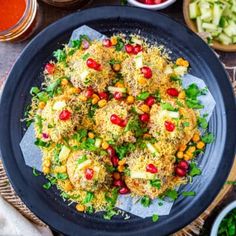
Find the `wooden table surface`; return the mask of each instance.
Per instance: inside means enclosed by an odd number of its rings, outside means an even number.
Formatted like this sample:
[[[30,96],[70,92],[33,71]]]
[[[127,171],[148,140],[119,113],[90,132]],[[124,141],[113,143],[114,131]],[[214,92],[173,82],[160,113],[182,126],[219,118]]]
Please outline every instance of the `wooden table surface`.
[[[26,41],[21,43],[0,43],[0,88],[2,84],[6,79],[7,75],[20,53],[24,48],[30,40],[30,39]],[[48,25],[60,18],[69,14],[77,10],[66,10],[58,8],[53,7],[39,1],[39,5],[40,13],[42,17],[41,24],[37,30],[34,35],[35,35]],[[180,22],[184,24],[183,16],[182,11],[182,0],[177,0],[177,2],[171,6],[164,10],[160,11],[160,12],[168,15]],[[204,229],[204,235],[208,235],[208,231],[210,228],[215,217],[220,210],[229,202],[236,199],[236,186],[233,190],[229,195],[217,209],[213,213],[207,220]],[[236,53],[229,53],[217,52],[219,55],[222,62],[229,67],[236,66]],[[94,0],[90,6],[102,5],[106,5],[111,4],[109,5],[119,4],[120,0]],[[228,71],[231,76],[233,75],[233,71]]]

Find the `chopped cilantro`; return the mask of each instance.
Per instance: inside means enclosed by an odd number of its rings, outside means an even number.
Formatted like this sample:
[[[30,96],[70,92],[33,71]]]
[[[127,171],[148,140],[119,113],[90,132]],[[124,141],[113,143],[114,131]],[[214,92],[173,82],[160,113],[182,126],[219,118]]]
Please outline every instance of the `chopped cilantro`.
[[[205,94],[205,89],[199,89],[199,87],[195,84],[194,83],[190,85],[189,86],[186,90],[185,88],[186,98],[186,103],[189,108],[198,109],[200,109],[204,107],[201,103],[197,98],[199,96]]]
[[[159,216],[157,214],[153,214],[152,216],[152,220],[153,222],[157,222],[159,220]]]
[[[111,218],[115,215],[117,215],[117,211],[113,210],[115,209],[110,209],[108,210],[107,210],[105,214],[104,213],[103,218],[107,220],[111,220]]]
[[[208,144],[212,143],[215,139],[214,135],[212,133],[208,133],[203,136],[201,137],[203,138],[201,138],[204,143]]]
[[[92,201],[94,197],[94,194],[91,192],[87,191],[85,199],[83,200],[83,204],[86,204]]]
[[[198,168],[196,163],[192,162],[191,164],[190,162],[190,168],[189,175],[193,177],[201,174],[203,172]]]
[[[226,181],[226,184],[236,185],[236,181]]]
[[[176,190],[174,188],[173,190],[169,189],[168,189],[165,194],[166,196],[173,200],[176,200],[178,198],[178,194]]]
[[[76,134],[74,134],[73,138],[77,140],[77,142],[81,142],[81,140],[87,136],[87,130],[85,129],[81,129],[77,131]]]
[[[121,63],[119,60],[111,59],[109,62],[110,65],[119,64]]]
[[[145,207],[149,207],[150,206],[152,201],[151,200],[148,196],[144,196],[140,199],[142,200],[140,201],[143,206]]]
[[[87,53],[83,55],[82,58],[84,61],[88,59],[90,55],[91,54]]]
[[[172,81],[178,82],[181,86],[182,82],[181,77],[180,76],[172,75],[170,77],[171,82]]]
[[[40,101],[47,102],[48,100],[48,94],[46,92],[42,91],[42,92],[37,93],[37,97],[39,100]]]
[[[189,196],[195,196],[196,194],[196,192],[194,191],[190,191],[188,192],[184,192],[180,193],[183,194],[181,195],[186,197]]]
[[[57,90],[59,86],[61,83],[61,79],[59,79],[49,85],[45,90],[48,94],[51,98],[52,97],[56,94],[57,94],[58,91]]]
[[[52,185],[51,182],[48,182],[44,184],[43,187],[43,188],[47,190],[51,188]]]
[[[161,103],[161,107],[165,110],[172,111],[178,111],[178,108],[173,107],[170,103]]]
[[[150,180],[150,184],[151,186],[156,188],[159,189],[160,189],[161,185],[161,183],[160,179],[156,179],[154,180]]]
[[[35,167],[34,166],[32,171],[34,176],[36,177],[40,175],[41,174],[37,172]]]
[[[198,121],[197,122],[199,126],[200,127],[204,129],[207,129],[208,125],[208,123],[205,117],[198,117]]]
[[[68,175],[65,173],[57,173],[56,176],[56,178],[60,180],[64,180],[68,179]]]
[[[189,127],[190,125],[190,123],[188,122],[183,122],[183,126],[185,127]]]
[[[124,43],[122,39],[118,37],[117,39],[117,43],[115,47],[116,49],[116,51],[121,51],[123,49],[124,45]]]
[[[56,58],[58,62],[61,62],[66,60],[66,52],[65,54],[64,50],[59,49],[53,52],[53,56]]]
[[[32,95],[35,95],[39,93],[40,91],[38,87],[32,87],[30,91],[31,96]]]
[[[37,146],[42,147],[46,147],[46,148],[50,146],[50,143],[49,142],[45,142],[38,138],[37,138],[35,142],[33,143]]]
[[[77,161],[77,164],[80,164],[87,160],[87,156],[86,155],[82,155]]]
[[[92,205],[90,205],[86,207],[86,213],[91,214],[94,212],[94,209]]]
[[[134,144],[130,143],[126,144],[124,144],[120,146],[118,146],[114,149],[116,149],[116,153],[118,154],[119,159],[121,159],[125,157],[127,153],[133,151],[135,148]]]
[[[81,143],[80,148],[81,149],[87,150],[89,151],[93,151],[97,150],[97,147],[95,145],[95,139],[87,138],[86,140]]]
[[[137,100],[142,100],[142,101],[148,98],[150,94],[149,92],[142,92],[137,96]]]

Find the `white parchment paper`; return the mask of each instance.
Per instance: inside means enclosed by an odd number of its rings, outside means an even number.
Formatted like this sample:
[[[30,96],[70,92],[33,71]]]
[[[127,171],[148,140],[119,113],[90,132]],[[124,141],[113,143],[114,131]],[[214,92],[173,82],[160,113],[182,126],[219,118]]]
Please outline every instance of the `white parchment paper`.
[[[133,214],[143,218],[152,216],[154,214],[163,215],[167,215],[169,214],[174,203],[172,202],[163,201],[158,199],[153,200],[153,203],[147,208],[142,206],[140,202],[138,197],[131,197],[128,195],[119,195],[117,203],[117,207],[125,211]],[[34,125],[32,124],[27,130],[20,144],[24,159],[27,166],[33,167],[39,171],[42,171],[42,156],[41,152],[38,147],[34,144],[35,140]],[[71,40],[79,39],[80,35],[86,34],[91,40],[99,39],[99,41],[107,37],[85,25],[73,31],[71,38]],[[213,111],[216,104],[214,99],[212,95],[209,90],[206,94],[199,97],[199,101],[200,100],[204,106],[204,108],[200,110],[200,114],[202,115],[207,113],[209,115],[205,118],[209,121]],[[206,88],[205,82],[201,79],[189,74],[188,74],[183,77],[183,87],[186,88],[191,84],[194,83],[201,89]],[[158,205],[161,201],[162,206]]]

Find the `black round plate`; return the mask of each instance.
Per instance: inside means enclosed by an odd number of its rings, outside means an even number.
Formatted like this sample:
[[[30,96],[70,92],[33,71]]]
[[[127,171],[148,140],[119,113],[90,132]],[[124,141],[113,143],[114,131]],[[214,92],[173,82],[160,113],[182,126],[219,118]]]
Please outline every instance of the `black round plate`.
[[[225,182],[234,158],[236,137],[235,136],[236,124],[235,119],[236,115],[235,102],[231,86],[224,69],[212,50],[196,35],[185,27],[165,16],[155,12],[134,8],[109,6],[85,10],[68,16],[51,25],[38,35],[25,49],[15,64],[10,74],[3,93],[0,108],[0,139],[3,161],[12,184],[17,193],[30,209],[46,223],[55,229],[68,235],[166,235],[179,229],[194,220],[213,200]],[[216,136],[215,142],[207,147],[204,155],[198,159],[203,172],[201,176],[196,177],[192,185],[183,186],[184,191],[194,190],[198,194],[194,197],[180,198],[175,202],[170,215],[161,217],[156,224],[149,218],[144,219],[134,216],[125,221],[118,218],[108,221],[104,220],[100,214],[87,215],[76,212],[73,206],[68,206],[61,198],[58,191],[54,188],[45,191],[41,185],[46,182],[43,176],[33,177],[31,168],[25,165],[19,145],[24,132],[23,126],[20,120],[23,118],[25,108],[30,102],[30,87],[40,85],[42,69],[47,61],[51,58],[52,52],[68,41],[73,30],[85,24],[107,35],[119,32],[128,33],[139,33],[153,42],[159,42],[171,50],[173,59],[180,56],[186,58],[191,63],[191,73],[203,79],[212,93],[216,101],[216,107],[211,119],[209,128]]]

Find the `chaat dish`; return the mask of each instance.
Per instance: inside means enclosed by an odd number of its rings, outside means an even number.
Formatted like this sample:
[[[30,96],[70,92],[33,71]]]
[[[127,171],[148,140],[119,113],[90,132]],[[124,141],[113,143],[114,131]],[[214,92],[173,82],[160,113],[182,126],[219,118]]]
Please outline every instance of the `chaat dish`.
[[[128,194],[139,198],[144,207],[148,207],[155,198],[166,198],[177,199],[176,187],[191,181],[192,177],[201,173],[194,160],[214,138],[212,134],[206,132],[207,126],[206,115],[201,117],[199,111],[203,106],[197,97],[207,92],[195,84],[191,84],[186,88],[182,88],[181,77],[188,72],[190,66],[188,61],[180,57],[172,61],[161,46],[148,44],[145,39],[134,35],[128,37],[123,35],[114,35],[101,41],[91,41],[87,35],[81,35],[79,39],[70,41],[67,45],[53,53],[55,60],[47,63],[44,70],[44,79],[41,88],[35,87],[31,88],[32,100],[26,121],[33,121],[36,135],[36,145],[41,149],[43,157],[42,170],[48,181],[43,187],[47,189],[54,185],[60,190],[63,199],[73,202],[78,211],[90,213],[101,211],[106,211],[104,218],[109,219],[116,214],[115,208],[118,196]]]

